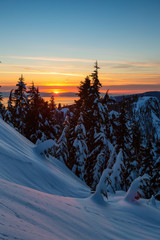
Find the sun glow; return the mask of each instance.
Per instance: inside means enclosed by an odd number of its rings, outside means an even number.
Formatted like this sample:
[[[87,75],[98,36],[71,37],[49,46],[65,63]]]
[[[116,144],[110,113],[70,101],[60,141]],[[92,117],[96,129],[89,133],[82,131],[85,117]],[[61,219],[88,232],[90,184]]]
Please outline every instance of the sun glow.
[[[52,93],[57,95],[61,92],[57,91],[53,91],[54,92]]]

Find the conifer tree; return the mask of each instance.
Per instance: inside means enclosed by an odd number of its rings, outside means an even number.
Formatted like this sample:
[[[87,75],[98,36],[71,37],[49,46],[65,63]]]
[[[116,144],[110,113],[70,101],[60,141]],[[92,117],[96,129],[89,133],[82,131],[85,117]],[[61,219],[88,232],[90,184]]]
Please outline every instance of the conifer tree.
[[[152,141],[150,138],[147,142],[146,147],[145,146],[144,150],[141,163],[141,168],[140,173],[141,175],[146,174],[147,174],[152,177],[154,163],[154,159],[153,146]]]
[[[69,121],[69,116],[67,115],[64,122],[64,127],[62,132],[57,142],[58,146],[56,153],[56,157],[62,162],[64,162],[67,166],[68,164],[68,159],[69,155],[68,146],[68,141],[67,136],[68,138],[69,124],[70,124]]]
[[[55,110],[56,106],[53,94],[50,98],[49,105],[49,107],[50,111],[51,111]]]
[[[2,93],[0,91],[0,104],[2,104],[3,96],[2,98]],[[1,89],[1,85],[0,87]]]
[[[108,160],[109,160],[111,152],[112,146],[108,138],[107,139],[106,127],[102,125],[100,130],[98,134],[97,132],[97,136],[95,140],[95,144],[97,145],[94,151],[95,152],[91,154],[92,158],[95,154],[96,157],[94,166],[93,171],[93,180],[92,187],[94,190],[99,181],[103,171],[106,168]]]
[[[43,103],[43,99],[40,96],[39,89],[34,86],[34,83],[31,84],[33,85],[29,88],[28,95],[30,101],[29,102],[29,107],[26,118],[26,129],[25,136],[35,143],[37,140],[41,138],[41,132],[40,130],[42,126],[42,116],[41,112]]]
[[[109,176],[108,174],[107,187],[107,189],[112,192],[114,192],[118,190],[126,190],[126,187],[124,174],[126,170],[126,167],[124,163],[125,153],[124,154],[122,147],[119,151],[118,156],[117,154],[116,160],[111,170],[108,169]]]
[[[21,75],[17,84],[16,83],[17,88],[14,92],[14,99],[13,97],[14,104],[13,109],[14,107],[13,115],[12,120],[13,118],[13,124],[16,129],[23,134],[24,134],[25,126],[25,119],[27,112],[28,105],[29,103],[26,92],[26,85],[24,81],[23,75]]]
[[[117,135],[116,133],[117,140],[117,144],[119,149],[121,148],[125,151],[127,150],[127,146],[130,142],[129,130],[127,125],[129,121],[127,114],[126,107],[126,103],[124,99],[121,103],[120,111],[117,125]]]
[[[99,90],[102,86],[99,80],[98,75],[98,70],[100,69],[98,65],[98,63],[96,60],[94,67],[94,71],[91,75],[92,79],[92,86],[91,90],[92,96],[94,100],[97,98],[99,99],[100,98],[100,94]]]
[[[35,143],[38,140],[43,142],[44,141],[51,138],[51,139],[55,139],[55,129],[54,125],[55,123],[53,119],[53,115],[52,111],[50,111],[48,102],[45,102],[41,96],[40,95],[39,89],[34,86],[33,82],[30,88],[29,86],[28,96],[29,100],[29,105],[27,114],[26,119],[26,127],[25,136]]]
[[[87,119],[88,121],[88,126],[90,127],[86,127],[87,131],[89,153],[87,161],[85,166],[86,170],[85,180],[90,187],[91,185],[94,189],[99,180],[103,170],[106,166],[109,158],[109,150],[110,152],[108,139],[109,137],[109,123],[108,112],[107,101],[102,101],[99,90],[102,85],[101,84],[98,77],[98,63],[96,62],[94,67],[94,71],[91,75],[92,79],[92,82],[89,89],[88,100],[89,104],[88,105],[86,101],[86,107],[87,111],[83,114],[84,116],[84,120]]]
[[[155,194],[160,193],[160,157],[155,161],[152,174],[151,183],[151,191],[152,189],[151,194],[152,196],[152,194],[157,195]]]
[[[86,132],[85,128],[83,124],[83,114],[81,113],[79,118],[78,121],[77,126],[75,128],[75,134],[76,136],[73,143],[73,147],[75,148],[75,158],[74,165],[72,169],[73,172],[79,177],[83,180],[84,180],[85,166],[86,161],[87,159],[88,149],[86,141]]]
[[[13,88],[10,92],[8,103],[6,112],[5,117],[5,121],[9,124],[13,126],[14,111],[13,102]]]
[[[5,115],[5,108],[3,104],[2,105],[3,98],[1,92],[0,93],[0,115],[3,119]],[[0,87],[1,87],[1,86],[0,85]]]

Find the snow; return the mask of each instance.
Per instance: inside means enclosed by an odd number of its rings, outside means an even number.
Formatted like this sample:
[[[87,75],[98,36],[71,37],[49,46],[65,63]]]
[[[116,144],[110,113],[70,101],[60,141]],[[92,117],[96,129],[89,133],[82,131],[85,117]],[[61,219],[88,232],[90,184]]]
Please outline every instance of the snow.
[[[135,111],[137,111],[145,105],[143,104],[145,104],[149,101],[151,97],[150,97],[144,96],[146,97],[140,97],[138,100],[136,104]]]
[[[139,97],[138,100],[134,105],[135,118],[138,123],[139,121],[142,131],[144,131],[146,133],[148,132],[148,128],[153,129],[155,129],[155,133],[154,134],[156,138],[160,139],[160,117],[159,113],[160,111],[159,102],[157,98],[155,97],[150,97],[152,96],[146,97],[146,96],[144,97]]]
[[[87,240],[92,239],[131,239],[143,239],[147,240],[154,239],[159,239],[160,229],[160,211],[144,202],[144,199],[138,204],[132,204],[125,201],[122,194],[118,194],[113,197],[104,204],[98,204],[91,198],[82,199],[57,196],[44,193],[1,180],[0,185],[1,198],[0,202],[1,207],[0,214],[0,239],[11,239],[32,240],[39,239],[37,240],[66,239],[83,239]]]
[[[130,187],[127,192],[125,199],[128,201],[134,202],[135,201],[140,198],[140,195],[144,196],[143,195],[143,193],[140,187],[143,183],[142,182],[146,180],[149,180],[149,176],[146,174],[147,175],[143,175],[141,178],[140,176],[133,181]]]
[[[97,197],[96,194],[90,196],[90,189],[68,169],[63,163],[52,157],[47,158],[45,155],[41,156],[35,145],[23,137],[7,124],[0,120],[0,240],[11,240],[15,239],[20,240],[50,240],[54,239],[65,240],[73,239],[80,240],[100,239],[119,240],[136,240],[144,239],[147,240],[158,240],[160,233],[160,202],[154,199],[148,200],[141,199],[134,202],[126,200],[126,193],[122,191],[116,192],[116,194],[109,195],[108,199],[101,195],[101,189],[104,179],[97,189]]]
[[[38,153],[41,154],[45,154],[43,153],[48,152],[48,150],[57,145],[55,141],[51,139],[47,140],[43,142],[41,142],[37,144],[35,145],[37,145],[36,148]]]
[[[0,119],[0,178],[9,181],[41,191],[58,195],[79,197],[88,196],[89,194],[89,190],[87,186],[82,182],[62,163],[56,159],[51,157],[49,159],[43,155],[40,154],[40,149],[44,152],[45,147],[49,147],[53,142],[48,140],[47,142],[41,143],[37,146],[32,143]]]

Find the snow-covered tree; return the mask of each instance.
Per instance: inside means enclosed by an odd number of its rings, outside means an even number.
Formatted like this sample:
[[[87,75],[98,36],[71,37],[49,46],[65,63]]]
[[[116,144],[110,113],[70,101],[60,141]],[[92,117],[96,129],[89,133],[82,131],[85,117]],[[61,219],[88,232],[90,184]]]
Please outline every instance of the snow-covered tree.
[[[143,197],[145,197],[145,193],[144,192],[145,188],[147,185],[147,183],[150,179],[148,175],[146,174],[144,175],[140,177],[140,176],[137,178],[132,182],[130,187],[127,192],[125,198],[125,200],[129,201],[134,202],[138,200]]]
[[[153,191],[150,193],[156,195],[159,191],[160,193],[160,156],[155,162],[153,168],[151,180],[151,190]]]
[[[84,114],[80,113],[80,116],[78,120],[77,126],[75,128],[75,136],[76,136],[73,143],[73,147],[75,148],[75,159],[74,164],[72,170],[73,172],[83,180],[84,180],[85,166],[87,158],[88,150],[87,144],[86,141],[86,131],[83,122],[83,115]]]
[[[5,116],[5,108],[3,104],[2,103],[3,99],[1,91],[0,93],[0,118],[1,116],[4,120]],[[1,87],[1,86],[0,85],[0,87]]]
[[[12,122],[14,126],[17,130],[23,134],[24,134],[25,128],[25,120],[28,108],[29,102],[26,92],[26,85],[24,81],[23,75],[21,75],[17,84],[16,83],[17,89],[16,88],[14,92],[13,95],[13,100],[14,104],[13,105],[13,109],[12,114],[13,114],[12,118],[13,122]]]
[[[95,144],[97,144],[97,146],[94,151],[93,153],[92,151],[91,157],[96,156],[95,163],[93,170],[93,179],[92,188],[94,189],[99,181],[100,178],[104,169],[106,168],[108,160],[109,160],[111,152],[113,147],[108,138],[107,137],[106,130],[106,126],[102,125],[100,129],[100,131],[97,135],[95,139]]]
[[[106,182],[108,179],[108,169],[107,169],[105,170],[104,170],[98,184],[97,184],[95,192],[91,197],[91,199],[97,203],[103,205],[107,203],[104,201],[104,197],[108,199],[108,193],[107,189]]]
[[[114,192],[118,190],[127,190],[130,183],[128,180],[129,172],[128,174],[127,168],[125,164],[125,154],[122,148],[119,151],[118,156],[117,154],[116,160],[111,170],[108,168],[109,175],[109,179],[107,183],[107,189],[109,189],[109,191]]]
[[[69,116],[67,115],[64,122],[64,127],[60,137],[59,138],[57,142],[58,146],[58,148],[56,152],[56,156],[60,161],[65,163],[67,165],[68,158],[69,154],[68,147],[68,143],[67,139],[69,128]]]

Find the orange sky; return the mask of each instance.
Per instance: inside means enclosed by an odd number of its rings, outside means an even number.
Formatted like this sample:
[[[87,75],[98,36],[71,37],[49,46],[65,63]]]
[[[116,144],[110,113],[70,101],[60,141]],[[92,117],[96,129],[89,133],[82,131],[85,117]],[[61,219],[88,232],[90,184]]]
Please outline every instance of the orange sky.
[[[1,91],[9,91],[14,88],[21,74],[23,74],[28,87],[34,80],[35,85],[39,87],[41,92],[76,92],[79,90],[77,88],[87,75],[90,75],[93,70],[95,60],[81,59],[59,58],[30,57],[8,56],[1,56],[0,73],[0,85],[2,86]],[[98,62],[100,67],[99,74],[99,78],[103,86],[101,90],[104,93],[108,88],[111,94],[120,94],[139,93],[139,92],[160,90],[160,66],[158,62],[138,62],[116,61],[99,60]]]

